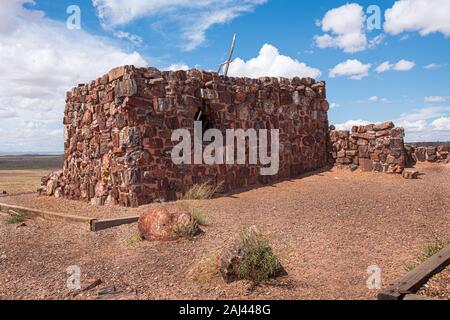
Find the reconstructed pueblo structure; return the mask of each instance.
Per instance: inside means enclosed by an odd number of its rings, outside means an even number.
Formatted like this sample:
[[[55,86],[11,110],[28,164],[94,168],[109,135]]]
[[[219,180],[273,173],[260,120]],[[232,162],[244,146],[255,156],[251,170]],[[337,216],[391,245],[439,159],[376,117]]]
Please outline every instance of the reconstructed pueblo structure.
[[[182,71],[160,71],[154,68],[136,68],[132,66],[123,66],[112,70],[107,74],[88,84],[79,85],[68,92],[64,117],[65,135],[64,169],[43,178],[40,194],[89,201],[95,204],[118,204],[124,206],[137,206],[157,201],[169,201],[181,198],[184,192],[195,184],[207,182],[222,183],[222,191],[227,192],[254,185],[271,183],[284,178],[292,178],[337,162],[343,165],[360,165],[364,169],[400,173],[407,164],[407,158],[403,140],[403,130],[390,123],[354,128],[353,132],[330,131],[327,114],[329,107],[326,97],[325,83],[309,78],[262,78],[258,79],[222,77],[215,73],[196,70]],[[199,119],[203,122],[203,130],[216,128],[225,136],[228,129],[279,130],[279,169],[276,175],[260,175],[263,163],[249,164],[247,151],[246,164],[174,164],[171,156],[173,149],[180,141],[172,141],[172,134],[177,129],[187,129],[194,137],[194,122]]]
[[[68,92],[64,117],[65,133],[65,157],[63,171],[43,179],[41,193],[92,202],[97,204],[116,203],[125,206],[136,206],[156,201],[176,200],[192,185],[209,181],[213,183],[223,182],[223,191],[231,191],[239,188],[296,176],[308,171],[323,167],[327,164],[328,104],[326,100],[325,83],[311,79],[245,78],[226,78],[217,74],[198,70],[162,72],[154,68],[136,68],[132,66],[124,66],[112,70],[107,74],[88,84],[80,85]],[[260,176],[261,163],[248,165],[231,164],[188,164],[174,165],[171,156],[172,149],[180,142],[173,142],[171,136],[175,129],[186,128],[194,135],[194,121],[200,117],[205,128],[215,128],[226,134],[226,129],[279,129],[279,173],[272,176]]]

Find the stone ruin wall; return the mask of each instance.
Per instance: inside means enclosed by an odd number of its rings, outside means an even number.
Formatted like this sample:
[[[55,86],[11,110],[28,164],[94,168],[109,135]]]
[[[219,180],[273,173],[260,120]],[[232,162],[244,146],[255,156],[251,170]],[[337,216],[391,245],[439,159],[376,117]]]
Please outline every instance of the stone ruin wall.
[[[269,183],[285,178],[295,177],[305,172],[324,167],[328,164],[328,106],[324,82],[317,82],[310,78],[262,78],[258,79],[240,78],[226,78],[217,74],[198,70],[162,72],[153,68],[138,68],[127,66],[114,69],[102,77],[88,84],[80,85],[68,92],[64,117],[65,133],[64,170],[43,178],[40,194],[87,201],[97,204],[118,204],[124,206],[136,206],[156,201],[178,200],[191,185],[208,181],[215,183],[223,182],[222,191],[227,192],[260,183]],[[172,131],[179,128],[188,128],[193,136],[194,119],[200,109],[207,126],[223,131],[233,128],[280,129],[280,168],[277,176],[260,176],[259,165],[174,165],[170,155],[172,149],[178,142],[171,142]]]
[[[425,147],[422,146],[418,147],[410,145],[411,152],[413,157],[416,162],[422,162],[441,163],[445,163],[445,164],[450,162],[449,147],[446,145],[431,146]]]
[[[373,124],[362,126],[354,126],[351,131],[346,131],[330,130],[330,162],[341,168],[355,170],[359,168],[363,171],[373,171],[389,173],[402,173],[404,168],[412,166],[415,164],[410,147],[404,145],[404,129],[397,127],[391,122],[385,122],[377,125]]]

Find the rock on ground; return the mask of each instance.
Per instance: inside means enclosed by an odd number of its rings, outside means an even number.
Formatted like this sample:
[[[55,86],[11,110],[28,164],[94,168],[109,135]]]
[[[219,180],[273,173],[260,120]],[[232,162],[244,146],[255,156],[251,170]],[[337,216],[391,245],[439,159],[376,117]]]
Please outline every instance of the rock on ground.
[[[147,240],[156,240],[169,241],[177,239],[181,236],[178,232],[182,229],[186,230],[193,230],[197,229],[196,224],[192,216],[189,212],[184,212],[180,211],[176,212],[171,212],[165,208],[154,208],[156,209],[151,209],[140,216],[138,223],[138,228],[141,236]]]
[[[410,168],[403,170],[403,178],[408,179],[418,179],[419,173],[419,171],[414,169],[408,169]]]

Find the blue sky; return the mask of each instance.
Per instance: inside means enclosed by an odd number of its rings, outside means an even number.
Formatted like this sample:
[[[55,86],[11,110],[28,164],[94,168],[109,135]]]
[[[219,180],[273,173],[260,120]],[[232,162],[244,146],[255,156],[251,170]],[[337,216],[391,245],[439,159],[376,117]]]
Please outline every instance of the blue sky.
[[[237,31],[238,37],[231,74],[256,77],[264,74],[275,76],[313,75],[327,82],[328,100],[333,106],[329,114],[330,122],[346,129],[353,124],[391,120],[405,127],[408,141],[439,140],[450,140],[450,75],[449,71],[450,35],[450,1],[442,0],[356,1],[240,0],[137,0],[131,1],[109,0],[78,1],[24,0],[5,0],[0,7],[0,51],[0,137],[0,152],[58,152],[63,150],[62,119],[65,91],[78,83],[93,79],[119,64],[131,64],[154,66],[162,69],[194,67],[209,70],[217,70],[217,64],[225,61],[233,33]],[[66,11],[71,4],[79,6],[81,13],[81,30],[69,30],[65,24],[69,16]],[[366,11],[372,5],[378,5],[381,11],[381,29],[368,30],[367,19],[372,15]]]

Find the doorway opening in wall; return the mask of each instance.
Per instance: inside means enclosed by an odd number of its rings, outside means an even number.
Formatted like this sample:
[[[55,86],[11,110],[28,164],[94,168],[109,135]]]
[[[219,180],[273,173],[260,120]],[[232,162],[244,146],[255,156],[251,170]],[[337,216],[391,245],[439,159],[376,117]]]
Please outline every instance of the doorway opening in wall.
[[[194,117],[194,120],[197,121],[201,121],[202,123],[202,135],[204,135],[206,131],[210,129],[214,129],[214,127],[213,122],[208,111],[209,108],[205,107],[207,108],[199,108],[196,113]]]

